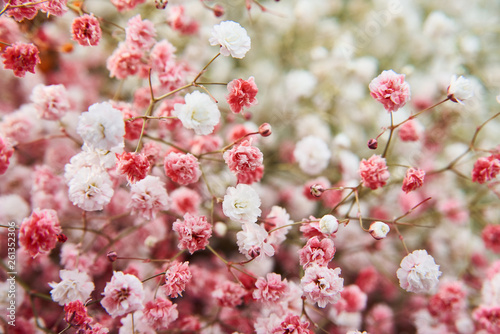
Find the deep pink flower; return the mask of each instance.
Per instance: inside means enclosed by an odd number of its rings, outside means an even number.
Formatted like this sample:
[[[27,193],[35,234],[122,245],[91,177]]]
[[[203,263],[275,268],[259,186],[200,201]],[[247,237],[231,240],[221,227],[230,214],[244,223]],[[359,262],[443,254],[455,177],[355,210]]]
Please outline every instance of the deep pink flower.
[[[19,244],[28,251],[30,255],[34,258],[39,254],[49,253],[57,244],[57,236],[62,232],[56,211],[52,210],[45,210],[35,209],[30,216],[22,221],[19,233]]]
[[[144,120],[140,118],[133,120],[129,120],[125,122],[125,134],[124,138],[128,140],[135,140],[139,138],[142,131]],[[138,115],[129,103],[119,101],[110,101],[110,103],[114,109],[116,109],[122,112],[123,118],[125,120],[138,116]]]
[[[197,191],[184,187],[179,187],[169,194],[172,202],[171,210],[180,215],[187,213],[193,214],[193,215],[197,214],[202,200],[201,196],[199,195]]]
[[[421,187],[422,187],[423,183],[424,183],[425,171],[424,171],[420,169],[410,168],[407,172],[405,177],[403,181],[402,190],[406,193],[408,193]]]
[[[201,175],[201,171],[199,165],[198,159],[190,153],[186,154],[171,152],[164,158],[164,167],[166,175],[172,179],[173,181],[182,185],[185,185],[197,182]]]
[[[20,77],[24,77],[26,72],[35,73],[35,66],[41,62],[39,56],[39,50],[35,45],[18,42],[10,46],[5,49],[3,54],[2,54],[4,66],[5,69],[12,69],[15,76]]]
[[[170,300],[161,298],[159,297],[152,301],[147,302],[144,309],[143,313],[143,317],[149,326],[150,326],[157,330],[166,330],[173,321],[177,320],[178,316],[177,305],[173,304]]]
[[[358,172],[363,182],[363,186],[368,187],[372,189],[376,189],[385,185],[390,175],[387,168],[385,159],[378,155],[374,155],[367,160],[362,159]]]
[[[393,112],[404,106],[410,99],[410,89],[409,85],[405,80],[405,75],[396,73],[392,70],[384,71],[369,84],[370,94],[376,100],[383,104],[385,109],[389,112]]]
[[[302,265],[304,269],[313,264],[320,266],[328,266],[328,264],[333,258],[336,251],[333,240],[326,238],[320,240],[316,235],[308,240],[305,246],[299,251],[300,265]]]
[[[172,298],[176,298],[183,295],[181,294],[185,289],[187,283],[191,280],[192,276],[191,272],[189,269],[189,262],[174,262],[170,266],[166,272],[165,277],[165,283],[164,288],[166,295]]]
[[[281,275],[274,273],[268,273],[265,279],[261,277],[254,283],[256,288],[253,292],[252,295],[254,299],[263,301],[272,302],[276,302],[280,300],[289,290],[288,284],[286,279],[281,280]]]
[[[482,184],[493,179],[500,173],[500,164],[499,155],[490,155],[492,156],[479,158],[474,165],[472,172],[472,181]]]
[[[148,20],[142,20],[140,14],[130,18],[127,24],[126,31],[126,42],[129,47],[134,48],[148,50],[155,44],[156,31],[152,22]]]
[[[340,293],[343,289],[343,280],[340,276],[341,269],[339,268],[331,269],[327,267],[321,267],[315,264],[314,264],[306,268],[304,275],[301,280],[301,285],[305,296],[314,303],[317,303],[319,307],[323,308],[330,303],[336,303],[341,297]]]
[[[238,184],[251,184],[255,182],[259,182],[262,178],[264,173],[264,165],[262,165],[253,170],[254,171],[249,171],[245,173],[238,173],[237,176],[237,180]]]
[[[81,300],[75,300],[77,301],[70,302],[64,306],[65,316],[65,321],[73,327],[78,329],[83,328],[92,321],[92,318],[87,315],[87,309]]]
[[[107,68],[110,72],[110,77],[115,77],[118,79],[124,79],[129,76],[137,74],[143,65],[141,61],[143,54],[139,49],[132,49],[128,47],[126,43],[120,43],[111,56],[107,60]]]
[[[486,248],[491,250],[496,253],[500,253],[500,225],[487,225],[483,230],[481,235]]]
[[[1,137],[0,138],[0,175],[4,174],[7,170],[10,163],[10,159],[14,152],[14,150],[12,146],[8,141]]]
[[[256,147],[251,145],[251,140],[245,140],[240,144],[235,146],[230,150],[224,152],[223,157],[230,170],[237,176],[241,175],[250,174],[262,165],[263,161],[263,155],[261,151]],[[248,177],[242,177],[242,181],[248,179]],[[250,183],[244,182],[239,182],[242,183],[248,184]]]
[[[115,318],[144,308],[143,303],[145,296],[142,283],[136,276],[129,274],[125,274],[122,272],[114,272],[111,281],[107,283],[103,293],[104,297],[101,301],[101,305],[105,308],[106,312],[111,315],[111,317]]]
[[[298,315],[288,314],[283,322],[277,327],[272,330],[271,334],[286,334],[290,333],[297,334],[313,334],[313,331],[309,330],[309,322],[305,321],[303,323]]]
[[[258,92],[258,89],[254,81],[254,77],[251,77],[247,80],[239,79],[235,79],[228,83],[227,88],[229,93],[226,97],[227,103],[229,104],[230,108],[233,113],[239,113],[242,111],[243,107],[248,108],[258,103],[256,96]]]
[[[460,316],[467,307],[466,295],[467,295],[464,285],[458,281],[453,281],[451,282],[443,283],[439,288],[438,292],[429,299],[428,309],[431,315],[439,319],[444,322],[451,323],[456,320],[458,320]]]
[[[474,310],[472,316],[477,325],[477,329],[481,329],[486,330],[486,333],[491,334],[496,334],[500,333],[500,306],[481,306]]]
[[[366,307],[368,298],[366,293],[361,290],[355,283],[351,285],[345,286],[341,293],[341,297],[339,301],[334,305],[335,309],[339,312],[359,312],[363,311]]]
[[[13,17],[16,21],[20,22],[24,20],[24,19],[31,20],[36,16],[38,11],[41,7],[42,3],[37,3],[36,5],[28,6],[23,6],[26,0],[11,0],[10,3],[11,7],[6,11],[7,15]]]
[[[72,25],[72,39],[82,46],[94,46],[98,45],[102,35],[102,31],[100,27],[99,20],[92,14],[85,14],[81,16],[74,19]]]
[[[217,285],[216,289],[212,292],[212,296],[216,301],[219,306],[224,307],[235,307],[243,303],[243,298],[247,292],[240,284],[229,281],[223,281]]]
[[[149,170],[150,165],[149,161],[145,155],[139,153],[131,152],[124,152],[121,154],[116,154],[117,160],[116,167],[116,171],[120,174],[125,174],[129,183],[134,183],[145,178]]]
[[[188,249],[191,254],[198,250],[202,250],[208,245],[212,232],[211,224],[207,222],[206,216],[197,216],[186,213],[183,218],[183,222],[179,219],[173,223],[173,230],[177,232],[179,236],[179,243],[178,245],[179,249]]]

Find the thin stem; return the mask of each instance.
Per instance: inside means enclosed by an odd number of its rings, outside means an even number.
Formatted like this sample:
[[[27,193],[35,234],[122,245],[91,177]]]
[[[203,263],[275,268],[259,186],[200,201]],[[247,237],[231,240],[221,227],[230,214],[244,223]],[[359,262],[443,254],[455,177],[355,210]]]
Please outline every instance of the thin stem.
[[[389,146],[390,145],[394,130],[393,116],[393,112],[390,112],[391,125],[389,129],[390,130],[389,137],[389,138],[385,147],[384,151],[382,155],[382,158],[385,158],[388,152]]]

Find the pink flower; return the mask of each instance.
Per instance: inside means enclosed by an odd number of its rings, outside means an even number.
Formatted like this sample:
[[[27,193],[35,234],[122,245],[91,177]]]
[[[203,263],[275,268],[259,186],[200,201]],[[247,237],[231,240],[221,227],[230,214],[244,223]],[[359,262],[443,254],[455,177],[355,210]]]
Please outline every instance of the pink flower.
[[[267,216],[264,220],[264,227],[267,232],[274,231],[268,235],[267,240],[268,243],[276,247],[286,240],[286,237],[289,231],[291,230],[293,222],[290,218],[290,216],[285,209],[279,206],[272,206],[271,210]]]
[[[306,244],[299,252],[300,263],[304,268],[304,269],[314,264],[321,266],[328,266],[328,264],[333,258],[336,251],[333,241],[331,239],[327,238],[320,240],[316,235],[308,240]]]
[[[4,66],[5,69],[12,69],[15,76],[20,77],[24,77],[26,72],[35,73],[35,66],[41,62],[39,56],[39,50],[35,45],[18,42],[10,46],[5,49],[3,54],[2,54]]]
[[[7,170],[10,163],[10,159],[14,152],[14,150],[11,144],[6,140],[1,137],[0,138],[0,175],[4,174]]]
[[[389,112],[393,112],[404,106],[410,99],[410,89],[409,85],[405,80],[405,75],[396,73],[392,70],[384,71],[369,84],[370,94],[376,100],[383,104],[385,109]]]
[[[185,289],[187,283],[191,280],[192,276],[191,272],[189,269],[189,262],[174,262],[170,266],[166,272],[165,277],[165,282],[164,288],[166,295],[172,298],[176,298],[183,295],[181,294]]]
[[[271,334],[282,334],[286,333],[297,334],[313,334],[313,331],[309,330],[309,322],[305,321],[303,323],[298,315],[288,314],[283,322],[277,327],[272,330]]]
[[[72,39],[78,42],[79,45],[86,46],[94,46],[98,45],[102,35],[102,31],[100,27],[99,20],[92,14],[85,14],[81,16],[74,19],[72,25]]]
[[[197,214],[202,200],[200,195],[194,190],[184,187],[179,187],[169,194],[172,202],[172,211],[182,216],[184,213]]]
[[[367,160],[363,159],[360,163],[360,166],[358,172],[363,182],[363,186],[368,187],[374,190],[380,187],[384,186],[389,178],[390,174],[387,169],[386,163],[386,159],[378,155],[374,155]]]
[[[341,293],[341,299],[334,305],[336,309],[340,312],[358,312],[363,311],[366,307],[368,298],[366,293],[361,290],[357,285],[353,284],[351,285],[345,286]]]
[[[142,131],[144,120],[139,118],[138,119],[125,121],[125,133],[124,138],[128,140],[135,140],[139,138]],[[124,120],[138,116],[138,115],[129,103],[113,101],[110,101],[111,106],[115,109],[121,111]]]
[[[472,181],[482,184],[495,178],[500,172],[500,163],[499,156],[498,154],[492,155],[488,157],[479,158],[474,165],[472,172]]]
[[[147,0],[111,0],[111,2],[118,10],[119,11],[126,11],[134,9],[137,5],[144,3]]]
[[[199,163],[197,158],[190,153],[186,154],[178,153],[174,152],[170,152],[164,159],[164,167],[166,175],[176,182],[182,185],[185,185],[197,182],[201,175],[201,171],[199,167]]]
[[[52,210],[45,210],[35,209],[30,216],[22,221],[19,233],[19,244],[28,251],[30,255],[34,258],[39,254],[44,254],[49,252],[56,246],[58,239],[58,235],[62,232],[56,211]]]
[[[32,20],[37,14],[39,8],[40,10],[42,3],[38,2],[36,5],[30,6],[24,6],[26,0],[11,0],[9,3],[11,7],[6,11],[7,15],[13,17],[16,21],[21,22],[26,18],[28,20]]]
[[[472,316],[477,325],[477,329],[481,329],[486,331],[486,333],[491,334],[496,334],[500,333],[500,306],[481,306],[474,310]]]
[[[420,139],[420,133],[421,131],[418,122],[414,120],[410,120],[405,123],[400,127],[399,132],[399,138],[403,141],[408,141],[412,142],[417,141]]]
[[[403,181],[402,190],[406,193],[408,193],[421,187],[422,187],[423,183],[424,183],[425,171],[424,171],[420,169],[410,168],[407,172],[405,177]]]
[[[487,225],[483,230],[481,236],[486,248],[491,250],[495,253],[500,253],[500,225]]]
[[[150,165],[148,160],[145,155],[132,152],[125,152],[121,154],[116,154],[117,159],[116,170],[119,174],[125,174],[129,183],[134,183],[145,178],[149,170]]]
[[[240,144],[235,146],[230,150],[224,152],[223,157],[230,170],[236,175],[250,173],[254,171],[263,164],[263,155],[261,151],[256,147],[251,145],[251,140],[245,140]]]
[[[259,182],[262,178],[264,173],[264,165],[262,165],[251,171],[250,171],[243,173],[239,173],[236,175],[238,184],[251,184],[255,182]]]
[[[438,292],[429,299],[428,309],[430,314],[444,322],[450,323],[459,318],[467,306],[465,285],[458,281],[453,281],[451,282],[447,282],[440,286]]]
[[[235,113],[239,113],[242,111],[243,107],[248,108],[258,103],[256,96],[258,92],[258,89],[254,81],[254,77],[251,77],[247,80],[239,79],[235,79],[228,83],[227,88],[229,93],[226,97],[226,100],[229,105],[232,112]]]
[[[141,20],[140,13],[130,19],[127,24],[126,31],[126,42],[129,47],[138,49],[149,50],[155,43],[156,31],[152,22],[148,20]]]
[[[191,152],[196,155],[217,151],[222,145],[222,138],[218,136],[214,135],[208,135],[204,136],[195,136],[191,142]]]
[[[173,230],[177,232],[179,236],[179,243],[178,245],[179,249],[188,249],[191,254],[198,250],[202,250],[208,245],[212,232],[211,224],[208,223],[205,216],[195,216],[188,213],[183,216],[184,221],[178,220],[173,223]]]
[[[181,4],[177,6],[169,6],[169,12],[167,16],[167,21],[170,27],[174,30],[178,31],[182,34],[186,35],[195,34],[199,31],[199,24],[194,19],[190,18],[185,15],[185,8]]]
[[[416,250],[405,257],[401,262],[400,267],[397,271],[397,276],[400,282],[400,286],[408,292],[421,293],[429,292],[436,287],[439,282],[438,278],[442,275],[439,269],[439,265],[436,265],[433,257],[428,254],[426,250]]]
[[[231,307],[233,308],[243,303],[243,298],[247,293],[245,289],[239,284],[229,281],[225,281],[218,284],[216,288],[212,293],[212,297],[216,300],[217,304],[222,307]]]
[[[30,97],[40,118],[48,120],[58,120],[67,113],[70,108],[69,96],[64,86],[65,85],[54,85],[46,86],[41,84],[36,86],[35,86]]]
[[[395,332],[394,319],[394,313],[388,305],[384,304],[376,304],[368,313],[365,320],[366,322],[366,327],[369,333],[376,334],[392,334]]]
[[[177,305],[173,304],[170,300],[164,299],[159,297],[152,301],[147,302],[144,309],[143,314],[143,318],[149,326],[153,327],[157,330],[166,330],[172,322],[174,322],[178,317]]]
[[[45,2],[41,3],[41,7],[40,9],[48,14],[48,16],[52,15],[57,16],[61,16],[65,13],[66,13],[68,9],[66,5],[66,4],[68,0],[50,0]]]
[[[151,219],[155,218],[157,213],[162,210],[168,210],[170,204],[167,192],[165,188],[165,184],[158,177],[149,175],[143,179],[131,185],[131,200],[128,207],[131,208],[133,214],[138,214],[147,219]]]
[[[115,318],[144,308],[143,303],[145,296],[142,283],[136,276],[114,271],[111,281],[106,284],[103,294],[104,298],[101,300],[101,304],[109,315],[114,318]]]
[[[154,45],[150,53],[150,57],[152,58],[152,69],[157,72],[164,72],[167,67],[168,67],[170,62],[175,61],[175,55],[176,49],[171,43],[166,40],[161,40]],[[169,101],[168,99],[164,101]]]
[[[254,299],[259,300],[270,302],[276,302],[280,300],[289,290],[288,284],[286,279],[281,280],[281,275],[274,273],[268,273],[265,279],[261,277],[256,281],[255,285],[256,289],[253,291],[252,295]]]
[[[314,303],[317,303],[319,307],[324,308],[329,303],[336,303],[341,297],[340,293],[343,289],[343,280],[340,276],[341,269],[339,268],[331,269],[327,267],[321,267],[315,264],[314,264],[306,268],[303,278],[301,280],[301,286],[306,297]]]
[[[132,49],[128,47],[126,43],[120,43],[118,47],[108,59],[106,64],[107,68],[110,72],[110,77],[115,77],[118,79],[124,79],[129,76],[137,74],[142,66],[141,57],[142,59],[143,53],[138,49]]]
[[[87,309],[81,300],[77,300],[64,305],[65,317],[65,321],[73,327],[76,327],[76,329],[84,329],[93,319],[87,315]]]

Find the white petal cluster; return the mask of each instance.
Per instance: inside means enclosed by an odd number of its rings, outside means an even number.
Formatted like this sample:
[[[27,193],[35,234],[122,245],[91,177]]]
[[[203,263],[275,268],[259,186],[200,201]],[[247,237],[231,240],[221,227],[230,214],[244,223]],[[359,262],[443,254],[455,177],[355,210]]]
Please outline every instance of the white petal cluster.
[[[174,115],[177,116],[185,128],[194,130],[197,135],[207,135],[212,133],[215,126],[219,123],[220,117],[220,112],[215,102],[207,94],[194,91],[195,92],[185,95],[185,104],[174,104]]]
[[[330,234],[335,233],[338,231],[339,225],[338,220],[332,215],[324,215],[320,220],[319,225],[320,229],[323,234]]]
[[[164,182],[161,181],[159,177],[148,175],[143,179],[131,185],[131,200],[128,207],[132,209],[132,214],[138,214],[147,219],[154,219],[160,210],[168,210],[170,205],[170,200],[166,191]]]
[[[93,211],[102,210],[110,201],[114,193],[112,181],[108,173],[100,167],[93,166],[91,167],[81,167],[76,173],[68,182],[69,190],[69,199],[73,204],[86,211]]]
[[[325,142],[318,137],[311,135],[300,140],[297,144],[293,153],[294,157],[302,171],[310,175],[316,175],[323,171],[328,165],[331,156],[331,152]]]
[[[58,283],[54,282],[48,284],[53,288],[50,292],[53,300],[61,305],[78,300],[82,301],[84,303],[89,298],[91,293],[94,289],[94,285],[87,274],[79,271],[75,269],[76,270],[61,270],[60,273],[61,282]]]
[[[248,259],[257,258],[261,259],[264,258],[264,255],[270,257],[274,255],[274,247],[267,241],[268,233],[265,228],[260,225],[253,223],[247,223],[242,225],[243,230],[237,233],[237,243],[239,248],[239,252],[245,255]]]
[[[402,288],[409,292],[420,293],[430,293],[438,284],[441,273],[439,270],[439,265],[436,264],[433,257],[428,254],[426,250],[416,250],[405,257],[401,262],[400,267],[397,271],[397,276]]]
[[[220,45],[220,51],[222,55],[227,56],[231,55],[234,58],[242,59],[251,47],[251,41],[246,31],[239,23],[232,21],[224,21],[219,24],[214,26],[212,32],[212,37],[210,37],[209,41],[211,45]]]
[[[456,102],[463,104],[463,101],[469,99],[474,95],[472,86],[469,80],[462,76],[458,77],[454,74],[451,79],[450,84],[447,91],[448,97],[451,101]]]
[[[390,230],[390,228],[387,224],[380,221],[376,221],[371,224],[369,228],[369,232],[372,236],[374,239],[378,240],[382,239],[386,237]]]
[[[244,184],[238,184],[237,187],[229,187],[226,192],[222,205],[224,214],[232,220],[243,223],[255,223],[261,214],[261,208],[260,210],[261,200],[257,193],[251,186]]]
[[[117,146],[124,147],[125,123],[122,114],[119,110],[115,109],[108,103],[104,102],[91,105],[88,112],[85,112],[80,115],[77,127],[77,132],[82,138],[87,146],[92,149],[109,150]]]

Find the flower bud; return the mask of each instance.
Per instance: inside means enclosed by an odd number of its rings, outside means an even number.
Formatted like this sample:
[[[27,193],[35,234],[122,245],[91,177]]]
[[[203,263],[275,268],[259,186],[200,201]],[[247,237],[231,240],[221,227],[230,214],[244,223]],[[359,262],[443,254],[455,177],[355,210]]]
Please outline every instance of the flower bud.
[[[111,251],[107,253],[107,257],[110,262],[115,262],[118,257],[116,252],[112,251]]]
[[[378,221],[371,223],[369,230],[370,235],[371,234],[374,239],[379,240],[385,238],[390,230],[390,227],[385,223]]]
[[[213,8],[214,15],[217,17],[220,17],[224,15],[225,14],[225,10],[224,7],[218,4],[216,4]]]
[[[450,84],[447,90],[447,97],[453,102],[463,104],[462,101],[470,98],[474,95],[473,93],[472,86],[468,80],[462,76],[458,77],[454,75],[451,80]]]
[[[61,233],[57,235],[57,241],[61,243],[63,243],[67,241],[68,237],[62,233]]]
[[[264,123],[259,126],[259,134],[264,137],[270,136],[272,133],[272,129],[270,124],[268,123]]]
[[[377,149],[378,145],[378,143],[376,139],[373,138],[369,140],[367,144],[369,148],[370,149],[374,150]]]
[[[321,218],[319,225],[320,229],[323,234],[332,234],[337,232],[338,230],[339,224],[337,219],[332,215],[326,215]]]
[[[310,192],[312,196],[316,197],[320,197],[325,190],[325,188],[320,184],[315,184],[310,187]]]

